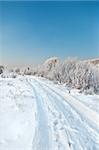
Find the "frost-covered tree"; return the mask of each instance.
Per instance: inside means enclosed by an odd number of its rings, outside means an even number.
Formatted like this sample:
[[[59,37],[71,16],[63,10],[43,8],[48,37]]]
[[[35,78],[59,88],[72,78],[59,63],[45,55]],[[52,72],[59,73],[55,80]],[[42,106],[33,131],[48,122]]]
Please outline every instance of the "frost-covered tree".
[[[43,77],[45,77],[51,80],[61,82],[59,83],[64,83],[68,86],[74,88],[80,89],[82,91],[89,91],[87,92],[91,93],[99,91],[99,70],[96,66],[91,63],[90,63],[83,61],[78,60],[73,58],[68,58],[70,59],[66,59],[63,63],[59,62],[55,65],[54,66],[52,62],[49,63],[49,61],[42,66],[40,71]]]
[[[39,75],[43,77],[49,78],[50,79],[54,79],[54,73],[55,69],[59,62],[59,59],[57,57],[54,57],[47,59],[42,65],[38,66],[38,72],[37,70],[38,74]]]

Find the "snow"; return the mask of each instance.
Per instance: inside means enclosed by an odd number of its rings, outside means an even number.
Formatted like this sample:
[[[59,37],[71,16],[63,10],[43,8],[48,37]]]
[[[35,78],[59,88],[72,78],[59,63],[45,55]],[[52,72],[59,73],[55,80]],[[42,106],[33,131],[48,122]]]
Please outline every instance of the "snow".
[[[93,95],[95,96],[91,95],[86,95],[77,93],[75,90],[73,91],[71,92],[73,93],[71,93],[73,97],[77,99],[90,108],[95,111],[99,113],[99,95]],[[74,93],[76,92],[76,94]]]
[[[32,144],[32,139],[34,134],[35,122],[34,124],[35,118],[35,108],[33,102],[33,97],[32,93],[30,93],[25,83],[26,82],[21,81],[21,77],[20,79],[0,79],[0,149],[3,150],[12,150],[10,149],[18,150],[16,149],[25,150],[31,150]]]
[[[91,95],[91,96],[78,93],[76,90],[73,90],[69,93],[67,88],[62,85],[55,84],[52,82],[46,79],[38,77],[26,76],[18,76],[15,78],[0,78],[0,150],[98,150],[99,148],[99,107],[99,96],[95,95]]]

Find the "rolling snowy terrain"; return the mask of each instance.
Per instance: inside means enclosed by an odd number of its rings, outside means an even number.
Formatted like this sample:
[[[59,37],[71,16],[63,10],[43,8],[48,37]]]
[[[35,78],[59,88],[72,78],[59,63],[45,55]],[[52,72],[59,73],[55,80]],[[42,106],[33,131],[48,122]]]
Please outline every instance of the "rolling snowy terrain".
[[[0,150],[99,150],[99,95],[93,95],[89,96],[89,95],[80,94],[75,90],[70,91],[65,87],[61,85],[56,84],[43,78],[38,77],[26,76],[19,76],[16,78],[0,78]]]

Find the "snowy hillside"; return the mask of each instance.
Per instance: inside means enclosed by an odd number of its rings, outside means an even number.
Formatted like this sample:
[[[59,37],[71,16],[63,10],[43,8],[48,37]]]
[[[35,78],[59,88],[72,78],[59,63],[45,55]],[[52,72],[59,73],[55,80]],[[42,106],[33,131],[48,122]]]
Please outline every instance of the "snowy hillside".
[[[78,93],[77,90],[71,90],[67,88],[62,85],[55,84],[51,81],[40,77],[24,76],[19,76],[18,74],[17,78],[0,78],[0,150],[99,150],[99,95],[86,95]]]

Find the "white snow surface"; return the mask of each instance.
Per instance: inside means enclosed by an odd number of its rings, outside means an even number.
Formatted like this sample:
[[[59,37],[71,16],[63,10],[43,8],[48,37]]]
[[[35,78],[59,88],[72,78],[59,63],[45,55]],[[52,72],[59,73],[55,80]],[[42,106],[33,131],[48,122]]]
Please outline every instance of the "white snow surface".
[[[79,94],[76,90],[72,90],[69,92],[67,88],[62,85],[54,84],[54,83],[43,78],[38,77],[26,76],[19,76],[16,78],[0,78],[0,150],[99,150],[99,96],[95,95],[88,96],[90,95]]]

